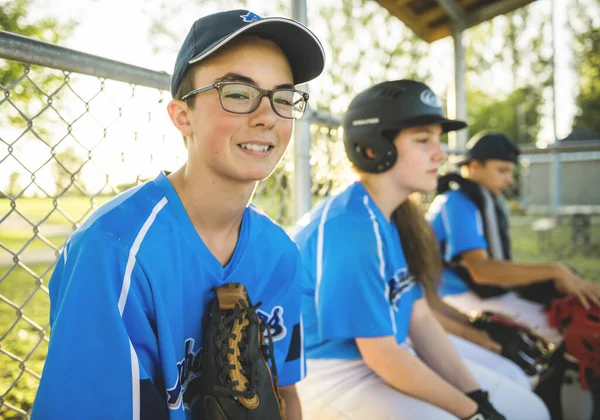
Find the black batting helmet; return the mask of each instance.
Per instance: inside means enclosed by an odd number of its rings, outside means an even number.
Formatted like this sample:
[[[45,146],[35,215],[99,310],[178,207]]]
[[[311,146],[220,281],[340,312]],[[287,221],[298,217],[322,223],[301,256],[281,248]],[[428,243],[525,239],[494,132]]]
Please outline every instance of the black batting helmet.
[[[399,80],[382,82],[367,89],[356,96],[351,102],[343,118],[343,137],[345,149],[349,160],[360,170],[371,173],[380,173],[392,168],[397,158],[397,152],[392,140],[398,131],[407,128],[430,124],[441,124],[444,132],[456,130],[466,127],[466,123],[462,121],[451,120],[446,118],[441,103],[435,94],[425,84],[410,80]],[[375,156],[370,158],[364,153],[367,148],[371,149]]]

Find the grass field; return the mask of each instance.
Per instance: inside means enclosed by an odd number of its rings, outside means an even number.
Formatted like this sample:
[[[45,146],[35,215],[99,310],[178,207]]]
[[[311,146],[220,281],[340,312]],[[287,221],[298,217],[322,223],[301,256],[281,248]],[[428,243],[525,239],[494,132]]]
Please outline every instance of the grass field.
[[[4,396],[4,405],[0,402],[0,419],[11,419],[22,418],[32,405],[47,350],[47,342],[42,339],[41,332],[48,333],[48,329],[43,329],[48,322],[49,306],[46,289],[50,274],[50,267],[47,263],[23,268],[0,267],[0,397]],[[531,224],[536,218],[525,216],[513,217],[512,239],[515,260],[533,262],[558,260],[574,267],[588,279],[600,282],[600,222],[592,226],[592,245],[589,255],[584,255],[581,249],[571,250],[571,228],[566,220],[552,231],[550,241],[541,248],[537,234],[531,230]],[[18,204],[18,210],[33,220],[42,220],[54,206],[51,200],[33,199],[21,199]],[[16,252],[31,238],[34,230],[25,228],[7,229],[1,227],[0,232],[0,243]],[[78,219],[89,213],[91,204],[89,199],[68,197],[60,200],[59,207],[65,211],[70,211],[74,215],[72,219]],[[57,226],[69,226],[73,224],[63,216],[52,214],[46,223]],[[28,245],[25,252],[33,250],[53,249],[37,237],[33,242]],[[61,248],[68,235],[60,234],[46,237],[56,248]],[[9,200],[0,200],[0,220],[10,209]],[[97,206],[107,199],[97,200]]]
[[[18,266],[5,277],[7,268],[0,269],[0,279],[4,278],[0,284],[0,345],[0,395],[4,395],[5,406],[0,407],[0,418],[8,419],[21,418],[17,411],[9,409],[8,405],[17,408],[23,412],[29,410],[33,402],[47,351],[47,342],[42,337],[48,333],[48,329],[43,329],[48,322],[49,310],[49,302],[47,293],[44,289],[49,278],[49,266],[30,266],[28,271]],[[43,284],[39,282],[36,276],[41,276]],[[15,309],[16,305],[20,310]]]
[[[562,220],[552,231],[548,233],[549,237],[545,240],[539,240],[538,233],[531,230],[531,225],[536,218],[528,216],[513,217],[513,226],[511,232],[513,257],[516,261],[527,262],[540,262],[559,261],[572,267],[588,280],[600,283],[600,220],[594,220],[591,229],[591,245],[587,256],[584,252],[581,242],[578,241],[574,248],[571,238],[572,234],[572,229],[567,219]]]
[[[71,225],[74,223],[83,221],[92,211],[110,199],[104,196],[91,199],[86,197],[76,196],[66,196],[55,200],[48,198],[22,198],[15,201],[14,209],[10,200],[5,199],[0,201],[0,220],[12,210],[21,214],[35,224],[43,220],[48,223],[62,225]]]

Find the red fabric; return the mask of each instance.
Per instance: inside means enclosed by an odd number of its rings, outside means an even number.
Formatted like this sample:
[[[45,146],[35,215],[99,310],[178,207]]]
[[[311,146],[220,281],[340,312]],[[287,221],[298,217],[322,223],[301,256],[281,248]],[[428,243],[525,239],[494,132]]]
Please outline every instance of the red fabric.
[[[569,296],[564,298],[555,300],[552,302],[548,312],[549,321],[550,325],[557,328],[562,332],[566,330],[568,326],[572,325],[593,331],[600,331],[600,307],[593,305],[588,311],[584,308],[578,299],[573,296]]]
[[[588,389],[586,370],[590,370],[593,377],[600,378],[600,308],[594,305],[588,310],[585,309],[577,298],[573,296],[569,296],[564,298],[553,301],[548,310],[549,323],[564,333],[567,352],[579,360],[579,372],[581,384],[584,389]]]

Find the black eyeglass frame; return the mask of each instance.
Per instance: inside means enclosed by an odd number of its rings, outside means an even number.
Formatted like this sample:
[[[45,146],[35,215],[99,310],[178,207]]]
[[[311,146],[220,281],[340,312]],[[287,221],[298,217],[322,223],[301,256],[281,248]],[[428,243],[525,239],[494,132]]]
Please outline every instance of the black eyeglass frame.
[[[218,81],[208,85],[194,89],[182,96],[181,101],[185,100],[193,96],[213,89],[217,89],[219,96],[219,101],[223,110],[235,114],[249,114],[255,111],[259,107],[263,97],[268,96],[272,110],[280,117],[288,119],[298,119],[302,117],[306,109],[307,103],[308,105],[309,93],[289,88],[283,88],[271,90],[261,88],[252,84],[241,82],[226,82]],[[222,99],[222,88],[231,84],[247,86],[256,89],[259,93],[254,105],[248,112],[242,112],[230,111],[223,106]],[[292,116],[290,117],[280,114],[275,107],[273,96],[277,91],[289,91],[299,93],[304,101],[305,106],[300,115],[296,117]],[[293,109],[295,104],[291,104]]]

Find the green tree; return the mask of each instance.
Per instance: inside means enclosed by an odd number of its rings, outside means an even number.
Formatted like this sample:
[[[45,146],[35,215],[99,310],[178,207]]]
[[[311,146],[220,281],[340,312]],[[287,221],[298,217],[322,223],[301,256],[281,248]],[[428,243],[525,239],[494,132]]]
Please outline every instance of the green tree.
[[[540,105],[543,101],[544,91],[550,88],[552,80],[551,53],[546,34],[549,29],[550,11],[541,10],[539,5],[531,5],[494,19],[469,30],[466,35],[467,87],[469,134],[472,135],[484,129],[492,129],[504,132],[519,143],[535,143],[541,128],[542,111]],[[502,77],[503,83],[498,82],[497,76]],[[533,12],[533,6],[539,8]]]
[[[7,190],[7,194],[11,197],[13,198],[17,196],[22,190],[23,189],[20,178],[21,178],[21,174],[19,172],[15,171],[10,174],[9,179]]]
[[[17,127],[27,127],[27,119],[32,118],[39,109],[39,100],[46,104],[47,94],[52,92],[64,82],[64,76],[43,68],[0,59],[0,88],[9,94],[9,99],[19,111],[11,107],[9,113],[10,122]],[[34,6],[35,0],[0,0],[0,30],[6,31],[51,43],[59,43],[70,36],[76,24],[71,21],[63,23],[52,17],[47,17],[36,20],[32,20],[29,16],[29,12]],[[31,77],[30,73],[35,73],[35,77]],[[38,101],[31,101],[36,97]],[[0,99],[0,104],[5,101]]]
[[[513,91],[506,98],[499,100],[490,94],[475,90],[471,91],[468,96],[469,122],[469,134],[473,135],[483,130],[493,130],[500,131],[521,144],[534,144],[541,127],[541,113],[539,107],[542,100],[542,92],[538,87],[526,86]]]
[[[588,1],[576,0],[571,9],[569,24],[573,37],[573,44],[575,60],[573,64],[579,83],[579,92],[576,99],[578,111],[574,121],[574,126],[582,127],[596,133],[600,133],[600,4],[600,0],[592,0]]]
[[[81,184],[77,182],[79,177],[80,171],[84,164],[85,160],[79,156],[76,150],[72,145],[55,154],[55,159],[52,163],[52,169],[53,177],[56,187],[56,195],[63,195],[67,193],[76,195],[81,193],[85,193],[85,189]]]
[[[352,97],[362,90],[371,85],[385,80],[409,78],[427,82],[431,79],[431,69],[422,65],[429,52],[429,44],[419,38],[397,18],[379,4],[369,0],[344,0],[319,7],[317,11],[311,18],[310,23],[316,27],[327,28],[322,40],[325,46],[328,66],[325,71],[314,84],[315,88],[311,107],[338,115],[343,113]]]

